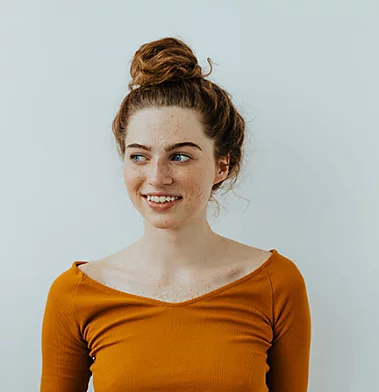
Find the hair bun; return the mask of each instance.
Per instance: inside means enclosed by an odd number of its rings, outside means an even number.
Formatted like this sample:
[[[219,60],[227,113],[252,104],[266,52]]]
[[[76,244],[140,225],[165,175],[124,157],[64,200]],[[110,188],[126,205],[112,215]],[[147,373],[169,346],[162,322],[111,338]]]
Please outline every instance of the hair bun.
[[[171,37],[161,39],[143,44],[138,50],[133,57],[130,69],[132,80],[129,84],[129,89],[145,86],[154,85],[169,81],[173,82],[183,80],[203,78],[211,73],[212,69],[212,65],[209,58],[207,59],[211,67],[211,71],[206,75],[202,75],[202,70],[198,63],[197,59],[190,47],[180,40]]]

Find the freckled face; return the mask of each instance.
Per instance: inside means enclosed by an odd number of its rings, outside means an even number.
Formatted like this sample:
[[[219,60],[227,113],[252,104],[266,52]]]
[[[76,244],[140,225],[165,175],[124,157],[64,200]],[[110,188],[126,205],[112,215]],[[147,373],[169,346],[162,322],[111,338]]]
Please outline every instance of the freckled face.
[[[209,198],[212,186],[226,177],[227,173],[217,174],[218,167],[213,156],[213,140],[208,139],[204,134],[196,112],[191,110],[177,107],[156,107],[140,110],[131,117],[128,125],[125,143],[126,149],[124,161],[124,181],[130,198],[133,204],[146,220],[156,227],[162,228],[177,227],[205,216]],[[164,192],[182,196],[181,200],[174,206],[164,211],[156,211],[149,207],[146,200],[140,195],[151,192]],[[200,147],[184,146],[169,151],[164,150],[170,145],[183,142],[191,142]],[[141,147],[128,148],[129,145],[137,143],[152,149],[147,151]]]

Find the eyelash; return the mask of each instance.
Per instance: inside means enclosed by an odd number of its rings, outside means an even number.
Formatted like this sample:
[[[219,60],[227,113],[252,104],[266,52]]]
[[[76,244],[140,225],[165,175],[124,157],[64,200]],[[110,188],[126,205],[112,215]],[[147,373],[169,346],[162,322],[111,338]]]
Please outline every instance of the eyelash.
[[[140,154],[133,154],[131,155],[130,156],[130,160],[131,160],[136,163],[140,162],[139,161],[135,161],[133,158],[137,156],[144,156]],[[176,153],[171,156],[174,156],[181,155],[186,157],[190,159],[191,159],[191,157],[185,154],[180,153]],[[183,164],[187,162],[188,160],[184,161],[176,161],[179,163]]]

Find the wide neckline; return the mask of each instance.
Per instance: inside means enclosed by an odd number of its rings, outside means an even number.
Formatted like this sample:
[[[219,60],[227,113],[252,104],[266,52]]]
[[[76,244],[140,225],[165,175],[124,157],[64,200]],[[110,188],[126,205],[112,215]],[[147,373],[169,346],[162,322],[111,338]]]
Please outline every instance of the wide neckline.
[[[80,260],[73,261],[72,268],[75,273],[79,273],[82,277],[84,279],[94,286],[113,294],[127,298],[135,299],[152,305],[156,305],[166,307],[180,307],[189,305],[206,299],[215,296],[220,293],[230,289],[251,279],[269,265],[279,253],[276,249],[270,249],[271,255],[266,261],[254,270],[247,274],[237,279],[217,288],[196,297],[186,300],[178,302],[169,302],[127,292],[116,289],[99,282],[83,272],[83,271],[77,267],[80,265],[89,263],[88,261]]]

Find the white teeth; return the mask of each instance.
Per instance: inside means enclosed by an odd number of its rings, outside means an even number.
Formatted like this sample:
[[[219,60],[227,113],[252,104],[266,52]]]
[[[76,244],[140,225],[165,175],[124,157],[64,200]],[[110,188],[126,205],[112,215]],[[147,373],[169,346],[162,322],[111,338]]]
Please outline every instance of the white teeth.
[[[161,197],[155,196],[149,196],[148,194],[147,199],[148,200],[153,201],[159,203],[163,203],[167,201],[172,201],[177,199],[180,197],[159,196]]]

